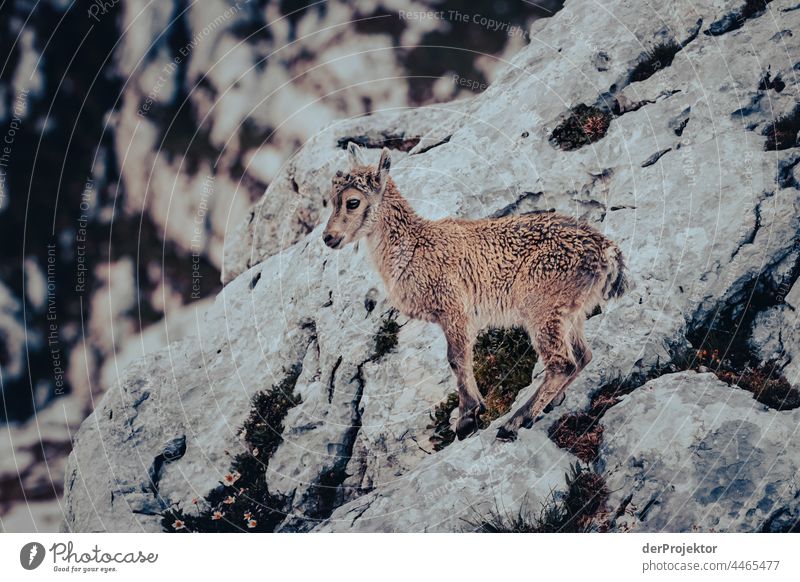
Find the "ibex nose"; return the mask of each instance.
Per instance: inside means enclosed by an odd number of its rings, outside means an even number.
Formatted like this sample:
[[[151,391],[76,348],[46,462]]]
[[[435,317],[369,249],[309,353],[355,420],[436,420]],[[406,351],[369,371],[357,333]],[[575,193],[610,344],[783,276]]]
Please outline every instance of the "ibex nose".
[[[337,236],[330,233],[325,233],[323,236],[323,240],[326,245],[335,250],[341,242],[343,237],[341,235]]]

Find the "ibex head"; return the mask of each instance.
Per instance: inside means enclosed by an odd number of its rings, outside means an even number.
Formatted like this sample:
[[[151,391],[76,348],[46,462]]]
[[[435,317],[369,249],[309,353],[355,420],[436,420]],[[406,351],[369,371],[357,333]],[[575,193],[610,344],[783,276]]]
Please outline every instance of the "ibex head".
[[[362,152],[357,143],[348,143],[349,171],[338,171],[332,180],[332,187],[330,195],[332,213],[323,234],[323,239],[326,245],[334,249],[339,249],[369,234],[374,226],[378,208],[382,202],[388,179],[391,163],[389,150],[384,147],[377,166],[368,165],[364,159]]]

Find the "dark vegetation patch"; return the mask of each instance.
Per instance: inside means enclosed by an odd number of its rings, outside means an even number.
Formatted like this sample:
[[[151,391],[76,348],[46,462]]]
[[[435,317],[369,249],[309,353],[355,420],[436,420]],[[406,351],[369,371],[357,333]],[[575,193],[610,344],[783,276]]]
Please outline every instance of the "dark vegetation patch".
[[[363,135],[342,137],[337,140],[337,147],[340,149],[347,149],[348,143],[353,142],[362,147],[368,149],[380,149],[384,147],[404,152],[408,152],[420,142],[421,138],[417,136],[407,136],[403,133],[394,134],[384,133],[379,136],[373,136]]]
[[[764,130],[764,134],[767,138],[764,147],[765,151],[778,150],[785,150],[800,145],[798,141],[798,132],[800,132],[800,105],[796,105],[792,111],[785,115],[777,119]]]
[[[457,392],[453,392],[448,395],[444,401],[436,406],[431,416],[432,424],[427,427],[434,430],[434,434],[429,438],[435,452],[441,451],[455,440],[456,435],[452,428],[450,420],[453,411],[457,409],[459,401]]]
[[[707,30],[703,33],[711,36],[718,36],[738,29],[742,27],[746,21],[763,15],[767,8],[767,5],[773,0],[745,0],[742,6],[728,13],[718,20],[712,23]]]
[[[469,531],[480,533],[574,533],[605,529],[604,525],[598,522],[598,518],[604,513],[609,491],[602,476],[582,467],[577,462],[565,476],[566,482],[566,492],[560,495],[552,491],[536,514],[525,506],[525,502],[515,514],[496,507],[489,515],[475,517],[466,521]]]
[[[781,283],[772,282],[766,277],[757,277],[745,285],[736,301],[717,310],[713,320],[690,331],[687,337],[695,349],[682,365],[683,369],[713,372],[723,381],[751,392],[756,400],[776,410],[788,410],[800,407],[800,392],[790,384],[782,374],[780,366],[774,361],[762,361],[752,351],[748,341],[756,316],[761,312],[779,303],[780,289],[791,288],[800,275],[800,259],[797,259],[787,275],[783,277]]]
[[[511,408],[519,392],[531,384],[533,371],[537,357],[527,333],[522,328],[514,327],[509,329],[497,328],[488,329],[478,336],[473,352],[474,374],[477,385],[486,402],[486,411],[481,418],[480,428],[487,428],[491,422],[507,413]]]
[[[557,125],[551,134],[549,140],[552,145],[566,151],[571,151],[600,140],[606,135],[612,118],[612,114],[597,107],[580,104],[573,108],[562,122]]]
[[[511,328],[491,328],[479,334],[473,352],[473,370],[477,385],[486,402],[486,411],[480,419],[480,428],[485,429],[496,419],[507,413],[511,408],[519,392],[530,384],[537,357],[528,335],[521,327]],[[455,435],[450,424],[451,413],[458,408],[458,395],[451,392],[443,402],[436,406],[431,416],[432,424],[427,427],[435,432],[430,439],[436,451],[441,450],[454,441]]]
[[[597,418],[589,414],[581,412],[566,413],[548,429],[548,436],[557,446],[570,452],[575,455],[581,460],[588,463],[594,462],[598,455],[603,433],[603,426],[599,423]]]
[[[682,47],[678,42],[673,39],[669,39],[654,46],[640,56],[639,60],[635,66],[631,71],[629,77],[629,83],[643,81],[649,78],[659,71],[671,65],[675,57]]]
[[[374,345],[373,352],[369,359],[372,361],[376,361],[395,349],[398,343],[398,335],[401,327],[397,320],[397,311],[392,309],[385,315],[377,332],[374,338]]]
[[[800,392],[792,386],[782,374],[779,366],[775,361],[753,364],[748,360],[744,364],[729,352],[729,356],[724,356],[725,350],[724,345],[719,347],[705,347],[696,351],[695,364],[695,369],[705,368],[712,372],[721,380],[729,384],[751,392],[756,400],[769,407],[778,410],[790,410],[800,407]],[[714,342],[706,342],[706,346]]]
[[[284,518],[285,499],[270,493],[266,479],[266,470],[269,459],[282,442],[283,422],[290,409],[300,404],[301,400],[294,390],[302,369],[301,364],[295,364],[286,374],[283,380],[268,390],[260,392],[253,397],[251,412],[240,431],[248,450],[235,456],[223,481],[202,500],[196,500],[200,512],[187,512],[177,505],[162,512],[162,528],[168,532],[272,532]]]

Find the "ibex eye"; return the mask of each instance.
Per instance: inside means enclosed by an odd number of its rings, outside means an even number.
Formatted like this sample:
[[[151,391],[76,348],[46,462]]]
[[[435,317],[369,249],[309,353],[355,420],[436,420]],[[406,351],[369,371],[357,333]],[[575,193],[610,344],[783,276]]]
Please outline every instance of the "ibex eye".
[[[359,207],[360,203],[360,200],[356,198],[353,198],[346,201],[346,208],[349,210],[354,210]]]

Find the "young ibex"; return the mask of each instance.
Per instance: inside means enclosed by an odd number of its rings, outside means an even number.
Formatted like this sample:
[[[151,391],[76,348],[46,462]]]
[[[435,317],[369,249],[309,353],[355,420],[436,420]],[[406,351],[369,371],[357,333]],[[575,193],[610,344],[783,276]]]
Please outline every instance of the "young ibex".
[[[458,382],[459,411],[456,432],[460,440],[477,430],[479,417],[486,409],[473,375],[473,346],[477,333],[486,326],[521,326],[526,330],[545,369],[545,377],[535,393],[496,434],[499,440],[515,440],[518,428],[530,426],[552,401],[556,406],[563,401],[565,390],[592,357],[583,332],[585,317],[609,299],[623,294],[627,286],[624,259],[618,246],[588,225],[558,214],[542,213],[483,220],[425,220],[416,214],[389,177],[390,151],[384,147],[377,167],[366,165],[359,147],[352,142],[348,145],[350,172],[337,171],[330,196],[332,214],[323,233],[324,243],[335,250],[364,237],[393,304],[409,317],[439,324],[446,335],[448,360]]]

